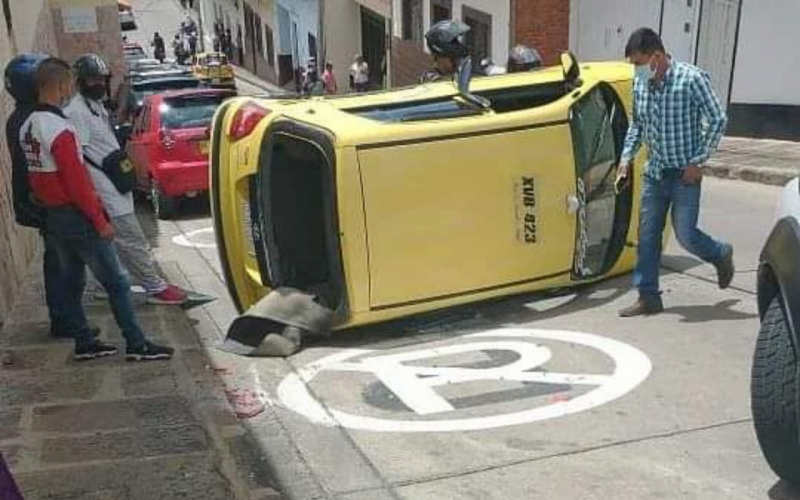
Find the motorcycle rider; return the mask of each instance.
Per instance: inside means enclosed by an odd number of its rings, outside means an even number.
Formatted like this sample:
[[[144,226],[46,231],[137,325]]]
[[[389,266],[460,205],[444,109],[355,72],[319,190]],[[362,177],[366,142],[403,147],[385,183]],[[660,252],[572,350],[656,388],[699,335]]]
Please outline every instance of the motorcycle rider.
[[[507,73],[513,73],[531,71],[541,68],[543,66],[541,57],[536,49],[523,45],[518,45],[513,48],[509,54],[507,69]]]
[[[187,301],[187,292],[166,282],[158,273],[151,250],[135,213],[132,192],[135,176],[127,156],[121,149],[110,122],[109,116],[100,99],[107,93],[107,80],[110,73],[104,61],[96,54],[85,54],[76,61],[74,69],[79,91],[64,110],[68,120],[76,130],[91,177],[116,233],[114,244],[123,266],[146,291],[149,304],[180,305]]]
[[[451,78],[456,74],[461,60],[468,55],[468,49],[461,39],[471,28],[465,24],[454,20],[445,20],[434,24],[425,35],[427,45],[433,56],[434,67],[421,75],[420,83],[441,81],[447,78]]]

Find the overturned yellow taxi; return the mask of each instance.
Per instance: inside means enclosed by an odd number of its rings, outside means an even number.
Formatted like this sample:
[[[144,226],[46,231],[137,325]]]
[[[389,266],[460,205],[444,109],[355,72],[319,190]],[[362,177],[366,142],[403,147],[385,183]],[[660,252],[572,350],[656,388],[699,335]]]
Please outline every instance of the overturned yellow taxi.
[[[242,313],[276,290],[295,290],[313,297],[314,302],[331,311],[331,329],[376,322],[495,297],[590,282],[629,271],[634,263],[638,215],[639,159],[634,168],[637,178],[625,188],[615,187],[615,166],[621,153],[631,110],[632,66],[620,62],[579,65],[567,55],[562,65],[540,71],[474,79],[467,89],[449,81],[372,94],[297,100],[239,98],[226,102],[215,115],[211,156],[212,204],[218,247],[230,294]]]

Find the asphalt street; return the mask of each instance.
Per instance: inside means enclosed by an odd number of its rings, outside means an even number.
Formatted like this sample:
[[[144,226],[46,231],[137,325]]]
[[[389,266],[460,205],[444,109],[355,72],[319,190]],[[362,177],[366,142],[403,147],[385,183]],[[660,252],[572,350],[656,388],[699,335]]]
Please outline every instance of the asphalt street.
[[[635,299],[628,275],[560,296],[531,295],[338,334],[324,343],[312,345],[288,361],[242,359],[210,349],[229,386],[255,395],[267,409],[248,423],[254,438],[260,442],[275,474],[290,498],[395,499],[418,500],[542,498],[559,499],[727,498],[731,499],[798,498],[776,479],[762,459],[753,433],[749,405],[749,371],[758,322],[755,298],[756,257],[771,225],[779,189],[745,182],[706,179],[701,222],[710,233],[735,244],[738,271],[732,288],[721,292],[714,283],[714,270],[687,255],[672,241],[664,258],[663,283],[666,312],[654,318],[621,320],[615,312]],[[223,285],[207,208],[200,200],[186,206],[181,219],[150,226],[160,260],[177,263],[189,285],[221,297],[217,302],[192,313],[201,335],[212,345],[220,339],[235,313]],[[540,374],[534,381],[521,372],[533,368]]]
[[[732,289],[718,290],[713,269],[683,252],[673,240],[667,248],[663,266],[665,313],[653,318],[621,320],[616,311],[635,300],[629,275],[558,295],[543,294],[523,296],[336,334],[330,339],[309,346],[289,360],[243,359],[215,350],[235,314],[222,278],[206,199],[188,201],[177,221],[154,221],[145,206],[141,216],[161,264],[175,270],[182,284],[219,297],[218,301],[188,313],[234,403],[248,400],[241,414],[265,458],[265,466],[291,499],[406,500],[609,499],[691,499],[792,500],[800,497],[775,478],[761,456],[753,431],[749,405],[750,362],[758,327],[755,288],[758,253],[771,227],[780,189],[746,182],[706,179],[700,225],[735,246],[737,273]],[[171,0],[135,0],[145,39],[158,29],[169,40],[182,18],[177,2]],[[255,93],[259,90],[240,83],[241,93]]]

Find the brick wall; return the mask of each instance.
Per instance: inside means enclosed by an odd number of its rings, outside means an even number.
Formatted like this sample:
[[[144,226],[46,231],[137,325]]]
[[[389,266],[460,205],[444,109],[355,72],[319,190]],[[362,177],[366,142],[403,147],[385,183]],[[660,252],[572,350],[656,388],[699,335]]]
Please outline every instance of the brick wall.
[[[569,46],[569,0],[512,0],[513,23],[512,44],[524,44],[536,48],[544,59],[546,65],[556,64],[561,52],[568,50]]]
[[[395,87],[413,85],[418,83],[420,75],[432,65],[431,56],[424,51],[421,45],[412,41],[408,41],[395,37],[392,41],[391,59],[392,77],[392,86]]]

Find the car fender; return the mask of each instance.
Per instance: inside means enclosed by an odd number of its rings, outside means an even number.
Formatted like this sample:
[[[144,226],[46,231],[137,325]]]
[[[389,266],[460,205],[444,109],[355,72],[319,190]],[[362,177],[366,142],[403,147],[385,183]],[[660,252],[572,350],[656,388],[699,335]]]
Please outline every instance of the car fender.
[[[758,278],[758,308],[762,319],[771,301],[778,292],[782,294],[795,346],[800,346],[798,335],[798,327],[800,327],[800,224],[797,219],[791,216],[787,216],[778,221],[767,240],[761,254]]]

